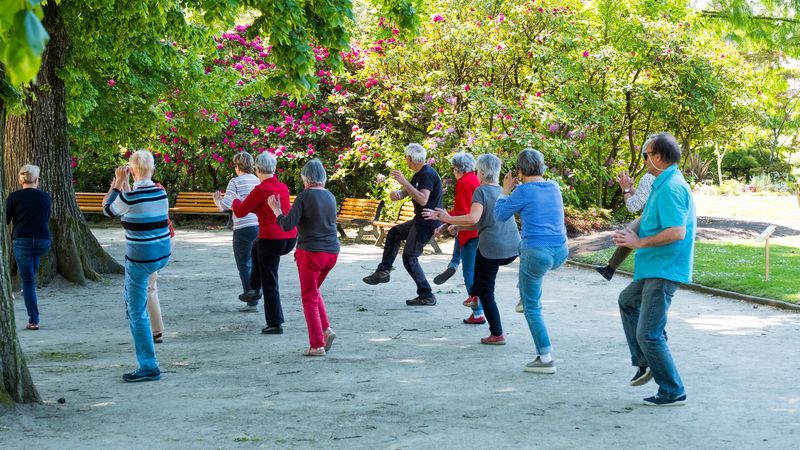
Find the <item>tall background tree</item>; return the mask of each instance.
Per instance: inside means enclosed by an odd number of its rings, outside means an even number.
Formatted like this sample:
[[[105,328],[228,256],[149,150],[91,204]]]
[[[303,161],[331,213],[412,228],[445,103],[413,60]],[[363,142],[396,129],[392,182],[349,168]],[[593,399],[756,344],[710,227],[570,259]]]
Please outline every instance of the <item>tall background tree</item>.
[[[29,82],[36,76],[48,37],[41,24],[42,10],[32,2],[22,0],[5,5],[0,14],[0,124],[5,118],[7,104],[19,102],[18,87],[23,83]],[[5,195],[0,202],[0,408],[15,402],[35,402],[40,399],[27,366],[16,333],[15,320],[9,270],[9,257],[8,236],[5,218]],[[0,125],[0,166],[5,154],[3,143],[3,127]],[[0,186],[3,186],[3,174],[0,169]]]

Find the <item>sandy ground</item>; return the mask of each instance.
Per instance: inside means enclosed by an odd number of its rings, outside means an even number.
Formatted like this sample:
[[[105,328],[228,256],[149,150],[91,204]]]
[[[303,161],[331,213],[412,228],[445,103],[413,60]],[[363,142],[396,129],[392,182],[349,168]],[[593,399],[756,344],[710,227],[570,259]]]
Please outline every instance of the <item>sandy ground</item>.
[[[498,297],[509,344],[502,348],[478,344],[488,327],[462,324],[464,288],[453,280],[437,289],[437,307],[406,307],[403,300],[414,296],[410,279],[401,268],[389,284],[372,287],[360,281],[377,263],[380,251],[370,245],[345,245],[338,264],[323,288],[337,340],[327,358],[312,359],[299,356],[308,341],[300,304],[296,270],[290,257],[284,258],[281,270],[286,335],[260,335],[264,315],[238,312],[237,280],[228,231],[179,231],[173,263],[164,270],[159,284],[167,330],[165,343],[156,346],[164,378],[158,382],[126,384],[119,377],[136,364],[122,301],[122,277],[116,277],[81,288],[56,282],[41,290],[42,330],[18,332],[45,405],[23,406],[0,417],[0,448],[124,448],[128,449],[163,448],[361,448],[365,449],[426,448],[796,448],[800,438],[800,315],[680,290],[675,297],[668,327],[671,347],[688,390],[688,405],[674,409],[641,406],[641,399],[654,393],[657,386],[628,387],[632,372],[616,304],[617,295],[630,280],[621,276],[608,283],[592,271],[567,266],[546,276],[545,311],[559,372],[553,376],[523,373],[523,365],[531,359],[533,344],[522,314],[514,313],[516,264],[503,268],[498,276]],[[122,230],[97,229],[96,234],[117,258],[123,255]],[[447,255],[428,255],[421,260],[430,278],[445,266]],[[24,306],[19,296],[15,304],[18,324],[25,324]]]

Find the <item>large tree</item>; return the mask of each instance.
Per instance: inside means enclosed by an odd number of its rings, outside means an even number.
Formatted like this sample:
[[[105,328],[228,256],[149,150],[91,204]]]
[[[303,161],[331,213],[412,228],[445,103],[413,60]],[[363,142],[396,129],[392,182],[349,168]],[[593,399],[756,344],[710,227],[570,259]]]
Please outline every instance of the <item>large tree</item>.
[[[34,78],[38,70],[43,50],[48,37],[40,23],[41,7],[35,7],[27,1],[19,1],[12,4],[6,4],[0,14],[0,124],[5,120],[7,102],[16,102],[18,95],[17,86]],[[0,202],[0,407],[15,402],[37,402],[39,398],[28,369],[17,337],[9,274],[7,261],[9,260],[8,235],[5,225],[5,195]],[[3,127],[0,126],[0,168],[3,164],[4,150]],[[0,187],[3,187],[3,171],[0,169]]]

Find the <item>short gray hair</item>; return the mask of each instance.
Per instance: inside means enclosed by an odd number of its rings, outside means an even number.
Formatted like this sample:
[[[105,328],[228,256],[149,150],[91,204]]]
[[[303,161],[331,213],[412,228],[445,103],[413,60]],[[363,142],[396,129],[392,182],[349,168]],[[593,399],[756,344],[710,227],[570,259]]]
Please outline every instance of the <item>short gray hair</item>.
[[[410,143],[405,148],[405,155],[411,159],[414,162],[418,164],[423,164],[426,162],[427,152],[425,148],[421,145],[417,143]]]
[[[155,169],[155,163],[154,158],[151,152],[147,150],[138,150],[133,152],[129,158],[129,163],[130,167],[138,172],[143,172],[152,176]]]
[[[306,163],[301,170],[301,177],[304,183],[315,185],[324,185],[327,179],[327,175],[324,167],[322,163],[319,159],[315,158]]]
[[[501,165],[501,161],[495,154],[483,154],[478,157],[476,165],[476,169],[481,173],[483,181],[494,183],[499,183],[499,178]]]
[[[524,176],[543,176],[547,168],[544,161],[544,157],[542,153],[536,150],[529,148],[527,148],[518,154],[516,165],[519,172]]]
[[[454,155],[451,159],[451,163],[456,170],[462,173],[466,173],[475,171],[475,160],[472,154],[464,152],[459,152]]]
[[[261,172],[265,174],[274,174],[276,169],[277,161],[275,157],[271,154],[266,152],[260,154],[256,157],[255,164],[256,170]]]
[[[19,184],[31,184],[35,182],[39,178],[40,174],[40,169],[38,166],[31,164],[26,164],[21,167],[18,173],[18,178]]]

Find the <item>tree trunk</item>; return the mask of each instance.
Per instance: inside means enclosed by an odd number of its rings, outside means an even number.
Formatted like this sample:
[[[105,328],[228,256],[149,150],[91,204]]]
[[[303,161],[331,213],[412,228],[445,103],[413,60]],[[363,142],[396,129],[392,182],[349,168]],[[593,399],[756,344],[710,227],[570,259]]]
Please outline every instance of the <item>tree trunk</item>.
[[[70,281],[85,285],[86,279],[100,280],[100,273],[122,273],[123,269],[100,245],[90,230],[76,203],[72,180],[66,111],[66,95],[64,82],[58,77],[58,73],[64,66],[68,43],[66,34],[56,2],[48,2],[44,9],[45,13],[43,23],[50,35],[50,41],[43,55],[41,70],[25,101],[26,111],[24,115],[6,117],[4,142],[7,153],[3,167],[5,174],[5,188],[9,191],[16,189],[17,171],[22,165],[31,163],[41,167],[41,189],[50,193],[53,199],[53,208],[50,226],[53,241],[51,252],[43,258],[39,274],[39,282],[49,281],[58,273]]]
[[[34,385],[28,369],[17,337],[8,266],[5,262],[9,260],[10,256],[8,245],[8,229],[5,225],[5,201],[0,201],[0,246],[0,407],[16,403],[25,403],[40,402],[40,397]],[[0,126],[0,167],[3,161],[3,130]],[[5,118],[5,105],[0,97],[0,124]],[[3,185],[3,174],[0,170],[0,191]],[[0,66],[0,83],[3,83],[3,72]],[[0,198],[5,199],[5,194]]]

